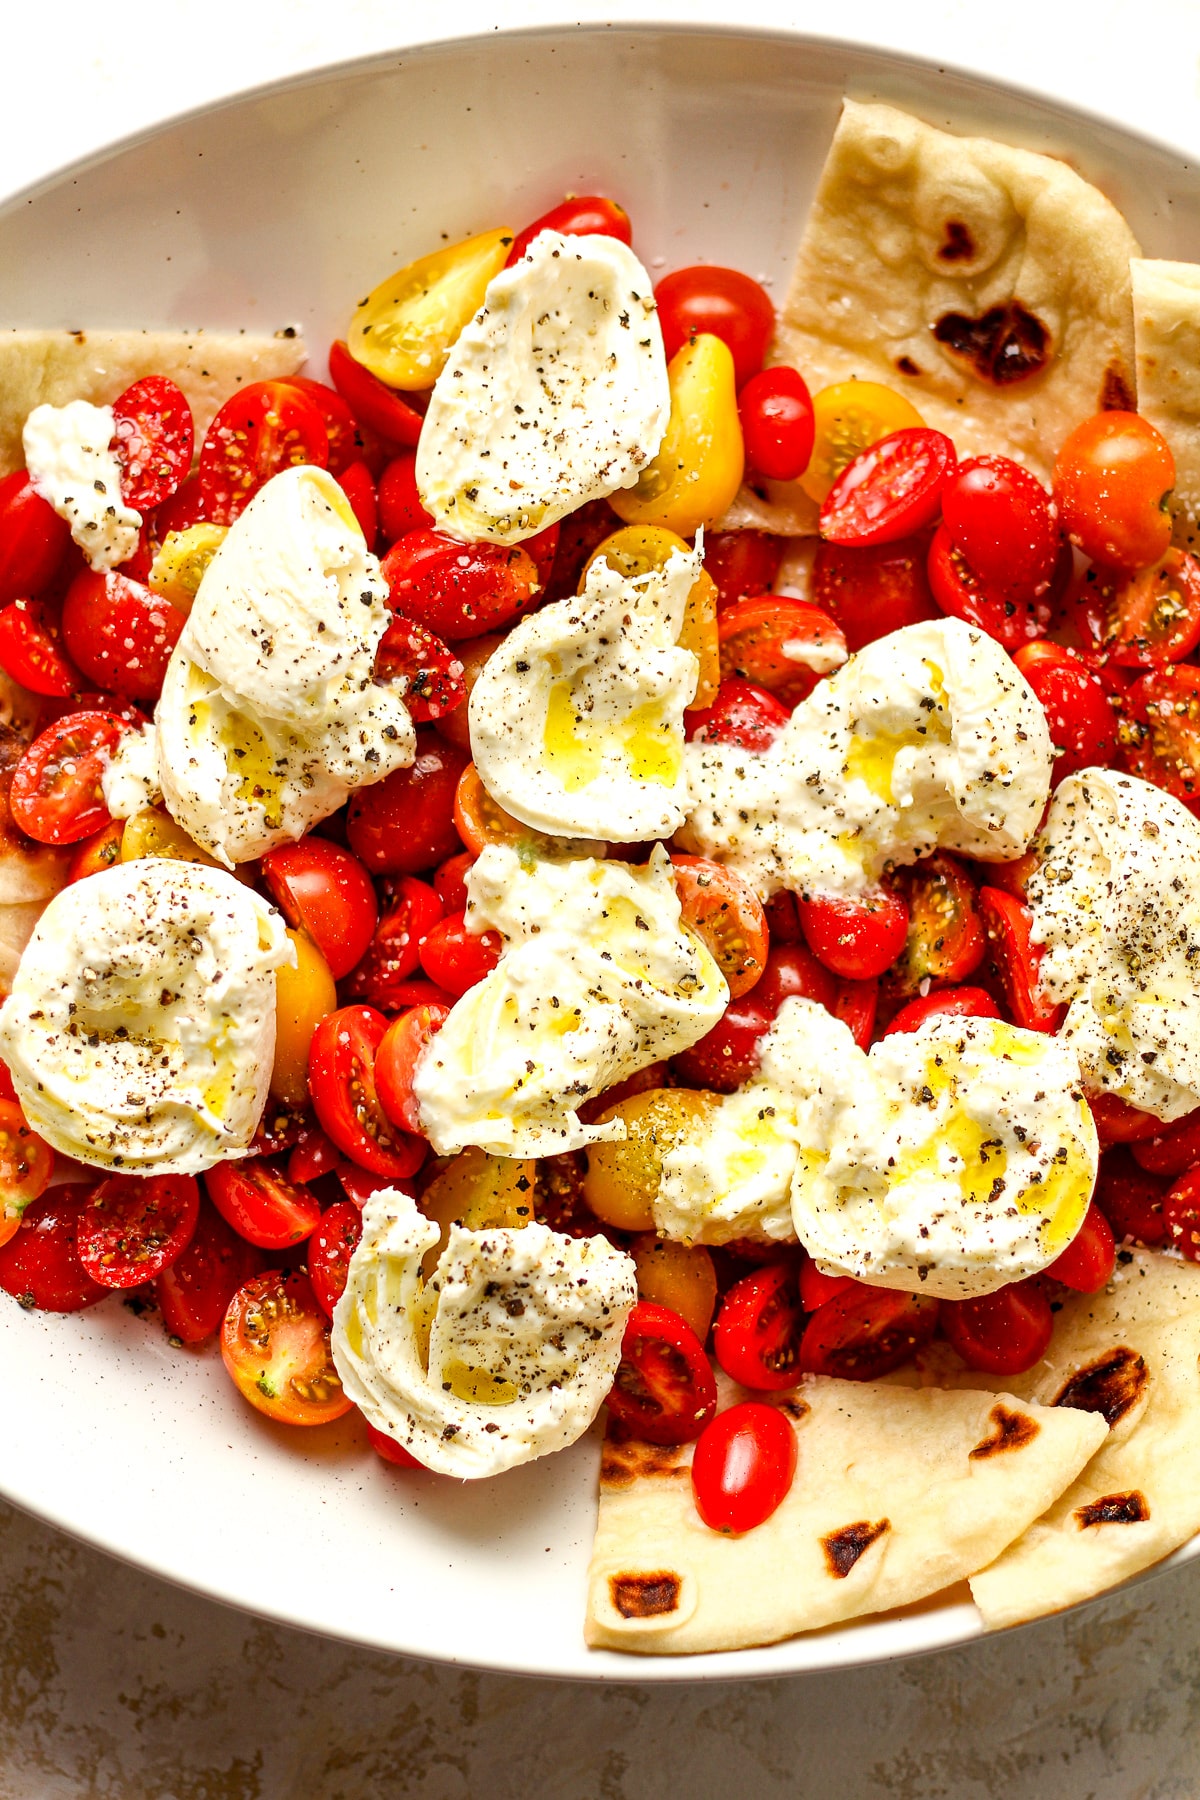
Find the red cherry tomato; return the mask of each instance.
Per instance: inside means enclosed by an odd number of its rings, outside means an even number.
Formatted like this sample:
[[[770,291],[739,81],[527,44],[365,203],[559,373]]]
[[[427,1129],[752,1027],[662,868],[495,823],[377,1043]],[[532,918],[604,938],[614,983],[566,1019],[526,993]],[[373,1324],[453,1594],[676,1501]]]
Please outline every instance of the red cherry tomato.
[[[697,933],[712,954],[728,984],[731,998],[737,999],[754,987],[764,970],[768,948],[764,909],[747,882],[733,871],[703,857],[673,853],[672,865],[684,923]]]
[[[1049,603],[1014,598],[1003,591],[988,587],[969,566],[955,546],[945,523],[937,528],[930,548],[927,566],[929,586],[935,600],[943,612],[978,627],[1010,651],[1042,634],[1049,615]]]
[[[381,567],[389,586],[389,606],[424,625],[449,642],[477,636],[511,622],[530,606],[542,589],[536,564],[524,548],[485,543],[466,545],[435,529],[412,531],[392,545]]]
[[[1132,1157],[1141,1168],[1153,1174],[1175,1177],[1200,1164],[1200,1109],[1166,1125],[1159,1124],[1156,1134],[1134,1143]]]
[[[153,509],[174,494],[191,469],[194,446],[194,424],[189,402],[179,387],[167,377],[151,375],[135,382],[112,403],[115,427],[112,447],[121,468],[121,495],[125,504],[143,514]]]
[[[860,1048],[867,1049],[873,1039],[879,996],[879,983],[876,979],[866,980],[842,979],[838,983],[831,1010],[848,1028]]]
[[[804,944],[777,944],[769,949],[765,971],[756,986],[743,999],[731,1001],[719,1023],[697,1043],[673,1059],[673,1067],[688,1084],[729,1093],[753,1076],[758,1067],[758,1042],[770,1026],[785,998],[794,994],[814,1000],[832,1012],[836,1002],[837,982]]]
[[[366,462],[360,461],[350,464],[335,476],[350,505],[361,530],[368,550],[374,551],[378,533],[378,513],[375,483]]]
[[[205,1188],[214,1206],[231,1227],[248,1242],[264,1249],[284,1249],[309,1237],[321,1216],[321,1201],[306,1187],[294,1184],[262,1157],[219,1163],[205,1173]]]
[[[838,477],[821,507],[819,528],[822,539],[845,546],[870,546],[897,542],[933,523],[940,509],[942,492],[956,466],[953,442],[942,433],[923,427],[910,427],[888,434],[855,456]]]
[[[846,657],[846,642],[840,627],[829,615],[806,601],[771,595],[737,601],[717,615],[721,680],[737,676],[772,692],[790,709],[804,699],[830,667]]]
[[[706,533],[704,543],[704,567],[717,588],[719,610],[743,598],[758,596],[771,592],[782,558],[784,541],[775,534],[752,530]]]
[[[0,1087],[6,1090],[0,1100],[0,1245],[12,1236],[17,1227],[17,1221],[30,1202],[40,1197],[47,1187],[55,1170],[55,1152],[28,1124],[17,1100],[9,1072],[6,1067]]]
[[[330,376],[333,386],[346,402],[358,422],[376,432],[387,441],[398,445],[415,446],[419,438],[423,415],[409,403],[409,398],[390,388],[351,356],[344,342],[337,340],[331,346],[328,359]]]
[[[927,1297],[888,1289],[874,1288],[855,1282],[853,1288],[827,1301],[808,1319],[799,1346],[798,1367],[804,1371],[856,1380],[873,1380],[900,1367],[931,1339],[938,1321],[938,1302]]]
[[[1158,667],[1184,660],[1200,643],[1200,561],[1193,555],[1171,548],[1160,561],[1135,573],[1116,588],[1106,625],[1104,645],[1110,659],[1120,667],[1139,668]]]
[[[1032,1367],[1044,1355],[1052,1336],[1053,1314],[1048,1299],[1035,1279],[1009,1285],[989,1295],[958,1302],[941,1301],[941,1330],[969,1368],[1000,1375],[1018,1374]]]
[[[119,573],[87,570],[79,574],[68,589],[62,612],[62,634],[68,652],[86,676],[101,687],[135,700],[154,701],[159,695],[169,658],[185,624],[185,613],[143,584]]]
[[[691,740],[728,744],[758,752],[768,750],[790,718],[789,710],[767,690],[737,676],[731,676],[721,682],[712,705],[708,708],[693,710],[687,714],[686,735]]]
[[[412,532],[433,527],[434,520],[421,503],[416,483],[415,469],[416,455],[414,450],[404,451],[388,463],[379,477],[377,497],[380,529],[384,543],[390,545]]]
[[[55,577],[70,540],[70,525],[56,513],[47,500],[35,490],[26,470],[19,469],[0,480],[0,604],[38,594]]]
[[[236,393],[221,408],[207,431],[200,451],[198,477],[207,517],[215,523],[231,524],[268,479],[291,465],[304,464],[327,467],[330,445],[321,411],[300,389],[289,382],[269,380],[250,384]]]
[[[797,913],[808,945],[822,963],[836,975],[861,980],[882,974],[905,948],[909,926],[909,911],[900,895],[888,889],[881,889],[864,896],[821,895],[808,899],[797,897]]]
[[[881,545],[845,547],[825,542],[818,543],[812,569],[810,592],[813,602],[835,619],[842,628],[849,651],[854,653],[877,639],[903,627],[940,616],[930,590],[926,570],[928,546],[924,536]]]
[[[421,964],[431,981],[457,998],[487,976],[500,960],[502,941],[496,932],[472,933],[466,927],[465,913],[460,913],[440,919],[429,930],[420,949]]]
[[[791,1488],[797,1464],[797,1442],[790,1420],[776,1407],[751,1400],[734,1406],[712,1419],[696,1442],[691,1471],[693,1493],[699,1517],[713,1530],[735,1534],[745,1533],[763,1522],[775,1512]]]
[[[128,1289],[156,1276],[172,1264],[188,1244],[195,1229],[199,1210],[199,1188],[193,1176],[172,1174],[157,1176],[114,1175],[103,1181],[83,1204],[76,1227],[76,1249],[87,1275],[106,1288]]]
[[[1099,413],[1076,428],[1063,443],[1054,466],[1053,485],[1063,529],[1094,563],[1132,571],[1157,562],[1169,547],[1172,527],[1167,502],[1175,483],[1175,464],[1170,448],[1155,427],[1136,413],[1113,410]]]
[[[1085,766],[1114,763],[1117,753],[1116,718],[1100,680],[1075,651],[1044,640],[1024,645],[1016,651],[1013,659],[1044,708],[1051,739],[1058,753],[1054,769],[1054,783]]]
[[[287,378],[288,385],[300,390],[316,407],[322,418],[326,432],[328,455],[327,467],[339,480],[354,466],[367,467],[362,461],[363,448],[354,413],[344,397],[336,389],[308,377],[294,375]]]
[[[467,694],[463,662],[452,652],[447,644],[426,627],[396,613],[390,621],[377,651],[375,672],[378,679],[386,681],[403,680],[405,702],[411,716],[417,723],[438,720],[464,704]]]
[[[17,1231],[0,1249],[0,1288],[15,1297],[26,1309],[66,1313],[78,1311],[101,1300],[111,1290],[92,1279],[80,1261],[76,1240],[82,1212],[93,1191],[91,1184],[75,1184],[53,1188],[26,1206]]]
[[[1119,1096],[1106,1092],[1086,1095],[1101,1146],[1122,1143],[1132,1143],[1153,1137],[1161,1130],[1161,1122],[1153,1115],[1134,1107]]]
[[[1200,1261],[1200,1171],[1192,1170],[1178,1179],[1163,1198],[1162,1211],[1165,1228],[1165,1241],[1189,1260]]]
[[[290,1150],[286,1170],[288,1181],[295,1184],[309,1183],[334,1170],[342,1159],[341,1152],[318,1126],[312,1124],[304,1127],[298,1140]]]
[[[334,1307],[346,1288],[350,1259],[362,1235],[362,1211],[350,1199],[333,1203],[322,1215],[308,1243],[307,1261],[309,1274],[317,1300],[327,1315],[332,1319]]]
[[[791,1260],[766,1264],[735,1282],[723,1299],[713,1327],[713,1353],[725,1374],[746,1388],[770,1392],[794,1386],[799,1375],[798,1348],[804,1322],[795,1265]]]
[[[393,883],[393,899],[386,905],[365,956],[347,978],[346,989],[351,998],[363,999],[382,1012],[394,1012],[401,1006],[396,992],[420,967],[420,948],[425,937],[443,915],[443,902],[431,887],[411,876],[402,876]],[[465,909],[465,891],[461,906],[455,910]]]
[[[906,901],[910,912],[905,947],[887,977],[890,994],[905,997],[928,991],[928,984],[949,986],[963,982],[983,961],[986,945],[977,905],[975,884],[959,859],[940,851],[896,874],[897,889]]]
[[[997,455],[984,455],[962,462],[948,480],[941,498],[943,520],[955,548],[986,590],[1027,601],[1044,592],[1054,570],[1059,548],[1057,513],[1049,494],[1031,472],[1011,459]]]
[[[564,236],[579,235],[599,235],[615,238],[627,246],[632,243],[632,228],[628,213],[616,202],[603,196],[579,196],[566,199],[539,217],[516,236],[504,267],[511,267],[524,256],[533,240],[542,230],[550,229]]]
[[[1134,1159],[1142,1145],[1131,1153],[1124,1145],[1103,1150],[1093,1202],[1109,1221],[1117,1240],[1131,1239],[1149,1247],[1159,1247],[1167,1240],[1167,1225],[1163,1211],[1166,1183],[1163,1177],[1146,1171]]]
[[[639,1438],[656,1444],[680,1444],[697,1438],[716,1410],[716,1386],[708,1360],[698,1337],[677,1313],[651,1302],[639,1301],[630,1312],[623,1335],[621,1360],[607,1402],[610,1414]]]
[[[774,328],[775,316],[772,301],[760,285],[739,271],[715,266],[691,266],[668,275],[654,288],[667,358],[672,359],[680,348],[700,334],[711,334],[723,339],[733,356],[736,386],[740,390],[760,369]]]
[[[831,1300],[862,1286],[849,1276],[828,1275],[822,1272],[811,1258],[806,1257],[800,1268],[798,1285],[801,1304],[804,1313],[812,1313]]]
[[[258,1251],[235,1233],[208,1201],[202,1198],[193,1235],[178,1257],[155,1278],[155,1294],[166,1331],[188,1345],[210,1340],[220,1328],[230,1301],[240,1287],[261,1270],[262,1260]]]
[[[466,877],[476,858],[470,851],[464,851],[447,859],[434,873],[433,886],[445,914],[465,911],[468,901]]]
[[[1116,1249],[1112,1228],[1103,1211],[1093,1202],[1089,1207],[1079,1231],[1069,1245],[1047,1268],[1046,1273],[1074,1290],[1085,1293],[1097,1293],[1111,1279],[1115,1265]]]
[[[993,1019],[1000,1019],[1002,1014],[993,997],[982,988],[966,986],[939,989],[909,1002],[890,1021],[882,1035],[915,1031],[929,1018],[942,1016]]]
[[[109,757],[129,726],[113,712],[85,711],[67,715],[41,733],[25,751],[13,772],[9,800],[13,820],[24,833],[42,843],[73,844],[99,831],[110,819],[103,797],[100,778]]]
[[[365,867],[351,853],[326,839],[309,836],[298,842],[277,847],[263,855],[259,866],[271,895],[290,926],[304,929],[316,944],[336,981],[342,979],[361,961],[371,943],[379,917],[375,891]]]
[[[1065,1009],[1042,994],[1038,974],[1042,952],[1031,940],[1032,915],[1028,906],[1014,895],[986,885],[978,892],[980,915],[988,945],[985,965],[1001,990],[1013,1022],[1026,1029],[1048,1033],[1056,1031]]]
[[[366,1428],[368,1441],[374,1451],[386,1462],[397,1467],[417,1469],[423,1469],[423,1465],[395,1439],[371,1426],[368,1421]]]
[[[81,691],[86,685],[82,675],[65,655],[62,644],[61,618],[49,604],[41,599],[16,599],[0,611],[0,667],[15,681],[35,694],[65,699]]]
[[[1172,794],[1194,811],[1200,811],[1200,669],[1193,665],[1179,665],[1172,668],[1155,669],[1136,681],[1126,696],[1127,720],[1123,731],[1125,759],[1131,772]]]
[[[449,1015],[450,1007],[437,1001],[417,1005],[390,1024],[380,1042],[375,1060],[374,1079],[380,1104],[389,1120],[404,1130],[415,1133],[420,1131],[419,1107],[412,1086],[418,1062],[431,1039],[435,1036]]]
[[[813,403],[807,384],[796,369],[783,365],[760,371],[748,380],[737,396],[747,466],[755,476],[786,481],[796,480],[806,471],[812,455],[815,431]]]
[[[374,1174],[398,1180],[406,1180],[421,1166],[426,1148],[421,1139],[393,1129],[379,1101],[374,1074],[375,1056],[388,1027],[385,1017],[368,1007],[352,1004],[322,1018],[314,1031],[309,1058],[309,1088],[321,1128],[351,1161]]]
[[[454,799],[459,778],[470,759],[468,752],[443,740],[432,728],[418,729],[415,761],[410,767],[394,771],[381,782],[356,791],[349,804],[346,827],[350,847],[372,873],[410,874],[428,870],[463,848],[454,823]]]
[[[343,1392],[331,1355],[329,1321],[317,1301],[310,1280],[304,1271],[272,1269],[250,1279],[233,1296],[222,1324],[220,1344],[223,1363],[239,1392],[259,1411],[281,1423],[302,1426],[322,1425],[346,1414],[353,1404]]]

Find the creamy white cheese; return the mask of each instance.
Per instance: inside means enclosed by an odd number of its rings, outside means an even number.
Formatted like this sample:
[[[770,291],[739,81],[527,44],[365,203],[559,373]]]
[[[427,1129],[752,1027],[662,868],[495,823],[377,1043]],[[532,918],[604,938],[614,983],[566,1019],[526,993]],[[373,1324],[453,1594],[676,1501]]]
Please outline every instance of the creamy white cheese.
[[[1200,1104],[1200,823],[1178,799],[1137,777],[1092,767],[1066,778],[1057,789],[1039,843],[1043,860],[1028,885],[1033,940],[1045,946],[1039,980],[1050,998],[1070,1004],[1060,1036],[1076,1050],[1088,1088],[1110,1092],[1166,1121],[1176,1119]]]
[[[868,645],[812,691],[768,750],[758,754],[728,745],[694,742],[685,749],[692,804],[683,835],[689,847],[736,867],[764,899],[781,887],[800,893],[855,893],[875,884],[887,863],[909,864],[939,847],[986,859],[1007,860],[1023,853],[1039,823],[1049,791],[1052,751],[1043,708],[1009,657],[991,638],[958,620],[948,618],[907,627]]]
[[[34,488],[70,526],[73,537],[93,569],[106,571],[127,560],[137,548],[142,516],[122,500],[119,462],[110,447],[115,431],[113,408],[76,400],[63,406],[39,405],[30,412],[23,428],[24,461]]]
[[[119,820],[128,819],[148,807],[160,805],[162,797],[159,783],[157,733],[153,723],[147,723],[139,729],[125,732],[102,773],[101,784],[105,804],[112,818]]]
[[[0,1019],[0,1047],[28,1120],[55,1148],[93,1166],[143,1173],[196,1172],[247,1149],[266,1101],[275,1041],[275,969],[296,959],[279,915],[251,890],[220,870],[159,858],[113,866],[62,890],[47,908],[23,955]]]
[[[415,731],[398,689],[373,681],[374,655],[389,621],[386,583],[338,484],[325,471],[304,465],[287,469],[268,482],[233,525],[206,569],[186,624],[171,657],[156,713],[161,787],[167,806],[180,825],[218,860],[230,867],[298,837],[341,805],[351,792],[413,762]]]
[[[600,1236],[578,1241],[533,1222],[522,1229],[468,1230],[455,1225],[426,1288],[421,1279],[421,1259],[438,1243],[439,1227],[420,1213],[413,1199],[395,1189],[382,1189],[364,1207],[362,1237],[352,1256],[346,1288],[335,1309],[331,1351],[346,1392],[374,1427],[392,1437],[429,1469],[460,1478],[487,1477],[570,1445],[589,1427],[612,1384],[620,1358],[623,1327],[637,1295],[634,1263]]]
[[[458,338],[432,392],[417,448],[416,479],[422,502],[439,526],[461,539],[512,544],[539,532],[586,502],[632,485],[658,450],[671,413],[666,361],[650,278],[632,251],[615,239],[599,235],[564,237],[548,229],[537,236],[520,262],[492,279],[479,312]]]
[[[626,842],[671,836],[686,816],[688,792],[684,763],[684,711],[695,695],[698,672],[696,655],[677,646],[687,600],[703,565],[701,548],[687,555],[676,550],[662,569],[626,578],[601,558],[591,565],[584,594],[554,603],[518,623],[486,663],[469,698],[471,753],[483,784],[500,805],[524,823],[545,833]]]
[[[677,1053],[698,1040],[718,1021],[728,1000],[728,987],[708,949],[683,924],[668,855],[659,845],[643,868],[592,859],[524,865],[514,847],[487,845],[467,876],[469,930],[500,932],[505,946],[498,967],[460,999],[421,1057],[413,1083],[423,1130],[440,1155],[474,1144],[500,1156],[540,1156],[577,1148],[596,1137],[614,1135],[614,1127],[583,1125],[575,1111],[582,1102],[653,1062]]]

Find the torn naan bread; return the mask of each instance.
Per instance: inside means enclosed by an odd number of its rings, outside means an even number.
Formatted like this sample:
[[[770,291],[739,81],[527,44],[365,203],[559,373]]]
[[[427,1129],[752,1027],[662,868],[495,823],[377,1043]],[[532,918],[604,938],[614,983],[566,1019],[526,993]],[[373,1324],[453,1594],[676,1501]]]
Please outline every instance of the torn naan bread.
[[[63,405],[74,399],[110,405],[132,382],[152,373],[167,376],[180,386],[192,407],[198,445],[220,405],[240,387],[259,380],[281,378],[296,373],[307,358],[303,339],[297,334],[264,335],[245,332],[223,332],[120,329],[85,330],[0,329],[0,478],[23,466],[22,433],[27,415],[39,404]]]
[[[1004,452],[1048,480],[1056,451],[1071,429],[1100,409],[1135,406],[1133,324],[1128,263],[1140,250],[1121,214],[1100,192],[1059,160],[985,139],[952,136],[892,107],[845,102],[779,321],[774,356],[796,365],[813,391],[853,378],[883,382],[908,398],[928,424],[951,435],[961,456]]]
[[[1163,434],[1175,458],[1176,478],[1171,505],[1175,520],[1175,542],[1194,551],[1200,541],[1200,264],[1136,259],[1131,264],[1138,403],[1139,412]]]
[[[705,1526],[695,1508],[689,1474],[693,1445],[664,1449],[636,1442],[606,1441],[602,1462],[598,1526],[590,1569],[586,1635],[589,1645],[652,1654],[693,1653],[766,1644],[808,1630],[908,1604],[942,1590],[985,1566],[1072,1482],[1107,1431],[1098,1414],[1045,1409],[988,1393],[897,1388],[817,1376],[778,1401],[793,1419],[798,1445],[797,1473],[789,1494],[769,1520],[742,1536],[727,1536]]]

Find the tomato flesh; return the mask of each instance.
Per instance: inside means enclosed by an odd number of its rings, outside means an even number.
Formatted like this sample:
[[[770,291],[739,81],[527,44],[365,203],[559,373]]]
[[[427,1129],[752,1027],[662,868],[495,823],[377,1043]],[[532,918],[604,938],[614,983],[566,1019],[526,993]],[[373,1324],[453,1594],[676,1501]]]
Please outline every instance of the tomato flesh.
[[[847,653],[844,635],[834,619],[809,602],[771,595],[738,601],[717,615],[721,680],[737,677],[773,693],[789,710],[806,697],[822,676],[845,659]]]
[[[126,1289],[157,1276],[176,1259],[191,1239],[199,1212],[199,1188],[194,1178],[187,1175],[138,1176],[114,1175],[101,1183],[82,1206],[76,1234],[77,1251],[86,1273],[103,1287]]]
[[[726,1293],[713,1326],[713,1350],[717,1361],[727,1375],[744,1387],[761,1391],[779,1390],[795,1385],[799,1372],[798,1356],[803,1317],[795,1265],[791,1260],[769,1264],[739,1279]]]
[[[393,1129],[378,1099],[374,1074],[375,1056],[388,1026],[382,1015],[365,1006],[355,1005],[338,1009],[320,1021],[313,1034],[309,1056],[309,1087],[320,1126],[346,1157],[371,1173],[398,1180],[408,1179],[423,1162],[426,1147],[421,1139]]]
[[[1200,810],[1200,668],[1185,664],[1150,671],[1131,686],[1127,698],[1127,718],[1121,730],[1126,762],[1131,772],[1173,794],[1192,810]]]
[[[607,1402],[610,1415],[635,1436],[655,1444],[678,1444],[695,1440],[716,1411],[716,1384],[702,1344],[684,1320],[670,1309],[641,1300],[631,1309],[623,1335],[621,1360]]]
[[[798,1365],[803,1371],[857,1380],[873,1380],[900,1367],[931,1339],[938,1321],[938,1302],[923,1296],[893,1290],[871,1288],[856,1282],[852,1290],[835,1295],[810,1316],[799,1345]]]
[[[81,1215],[94,1189],[88,1184],[77,1184],[52,1188],[25,1208],[17,1232],[0,1247],[0,1287],[27,1309],[65,1313],[81,1310],[103,1299],[110,1289],[95,1281],[83,1266],[76,1243]]]
[[[38,736],[22,756],[13,773],[9,801],[12,817],[20,829],[40,843],[73,844],[101,830],[110,820],[101,785],[102,771],[128,726],[116,713],[85,711],[67,715]]]
[[[17,1101],[10,1076],[5,1069],[4,1087],[8,1090],[0,1099],[0,1245],[12,1236],[19,1220],[30,1202],[40,1197],[47,1188],[55,1168],[55,1152],[29,1125]]]
[[[978,627],[1010,651],[1042,635],[1049,616],[1049,604],[1013,596],[1004,590],[990,587],[968,565],[954,543],[944,521],[937,529],[930,547],[927,565],[928,582],[932,595],[943,612]]]
[[[673,1067],[687,1084],[729,1093],[752,1077],[758,1068],[760,1038],[765,1034],[785,998],[794,993],[814,1000],[833,1012],[837,993],[836,979],[804,944],[777,944],[769,950],[765,972],[750,994],[730,1003],[721,1019],[703,1038],[673,1059]]]
[[[66,698],[81,691],[87,683],[65,654],[62,644],[61,618],[49,604],[37,598],[15,600],[0,610],[0,667],[15,681],[35,694],[57,698]]]
[[[113,404],[114,426],[113,449],[121,468],[121,496],[126,505],[144,514],[172,496],[190,470],[194,446],[194,425],[190,406],[179,386],[166,377],[151,375],[131,384]]]
[[[1173,548],[1157,563],[1136,573],[1116,589],[1105,633],[1105,648],[1112,661],[1125,668],[1156,667],[1183,661],[1200,643],[1200,559]]]
[[[730,1534],[742,1534],[765,1522],[778,1508],[793,1484],[797,1462],[797,1440],[789,1419],[776,1407],[750,1400],[734,1406],[712,1419],[696,1442],[691,1471],[693,1494],[699,1516],[710,1529]]]
[[[419,1106],[412,1088],[418,1062],[428,1043],[441,1027],[449,1013],[450,1006],[434,1001],[417,1005],[392,1022],[380,1042],[375,1062],[374,1076],[380,1103],[388,1119],[405,1131],[420,1132]]]
[[[363,959],[372,941],[379,916],[375,892],[366,868],[350,852],[324,838],[308,837],[298,842],[277,847],[261,857],[260,867],[268,889],[290,926],[304,929],[316,944],[336,981],[345,976]]]
[[[220,1328],[231,1298],[243,1284],[262,1269],[260,1253],[236,1233],[207,1200],[202,1198],[193,1235],[183,1250],[155,1279],[155,1292],[166,1331],[185,1344],[197,1344],[212,1338]]]
[[[968,1367],[1002,1376],[1024,1372],[1041,1359],[1049,1345],[1052,1333],[1053,1315],[1049,1301],[1035,1279],[1006,1286],[991,1294],[959,1302],[941,1301],[941,1323],[943,1332]]]
[[[1014,1023],[1025,1029],[1049,1033],[1056,1031],[1065,1009],[1042,993],[1038,974],[1042,952],[1031,940],[1032,914],[1030,908],[1014,895],[986,885],[979,890],[979,909],[988,947],[985,965],[1001,990]]]
[[[309,1240],[307,1257],[309,1274],[315,1295],[324,1312],[332,1319],[334,1307],[346,1288],[350,1260],[362,1234],[362,1216],[360,1208],[350,1199],[336,1202],[323,1213]]]
[[[899,873],[896,883],[908,902],[909,916],[905,946],[887,978],[891,993],[907,997],[928,991],[927,983],[939,986],[961,984],[983,961],[986,945],[977,905],[975,884],[961,863],[949,853],[937,852]]]
[[[198,478],[207,517],[214,523],[231,524],[267,481],[287,467],[303,464],[326,468],[329,460],[329,440],[321,411],[303,391],[289,382],[270,380],[247,385],[224,403],[210,425],[200,450]]]
[[[403,682],[405,704],[414,721],[420,723],[441,719],[463,705],[467,694],[463,663],[444,641],[425,626],[397,614],[391,620],[377,650],[375,671],[378,680]]]
[[[887,435],[858,454],[840,473],[821,506],[819,529],[823,539],[845,546],[872,546],[900,541],[934,522],[940,510],[942,491],[955,469],[956,459],[952,441],[942,433],[922,427],[903,429]]]
[[[239,1392],[258,1410],[278,1422],[300,1426],[314,1426],[332,1421],[350,1411],[352,1403],[344,1393],[331,1355],[329,1322],[319,1304],[308,1275],[301,1271],[270,1270],[247,1281],[232,1297],[221,1328],[221,1358]]]
[[[731,998],[739,998],[756,985],[765,966],[769,946],[764,910],[750,886],[735,872],[705,858],[675,853],[672,858],[675,881],[681,904],[683,923],[695,931],[711,952],[727,982]]]

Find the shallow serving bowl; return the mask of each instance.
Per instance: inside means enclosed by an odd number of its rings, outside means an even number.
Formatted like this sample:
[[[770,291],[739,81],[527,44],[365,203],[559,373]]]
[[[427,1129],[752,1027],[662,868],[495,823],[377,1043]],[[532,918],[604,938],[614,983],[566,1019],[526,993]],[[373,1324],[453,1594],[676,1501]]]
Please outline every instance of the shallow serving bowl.
[[[436,245],[504,222],[519,227],[567,192],[609,191],[630,207],[640,252],[654,273],[698,259],[734,264],[781,290],[844,93],[906,105],[940,126],[984,132],[1068,157],[1124,210],[1148,255],[1200,258],[1200,179],[1180,155],[1053,103],[896,57],[778,34],[651,27],[520,34],[390,55],[306,78],[200,113],[98,157],[0,206],[0,325],[301,328],[316,372],[358,297],[390,269]],[[690,1658],[636,1658],[586,1651],[581,1637],[599,1441],[479,1485],[390,1471],[351,1421],[306,1433],[272,1425],[240,1401],[213,1351],[172,1350],[156,1318],[139,1318],[115,1299],[76,1317],[29,1314],[0,1295],[0,1342],[8,1373],[0,1493],[72,1532],[180,1584],[295,1625],[401,1652],[518,1671],[624,1680],[780,1674],[887,1658],[956,1643],[979,1633],[975,1610],[956,1593],[899,1614],[747,1652]]]

